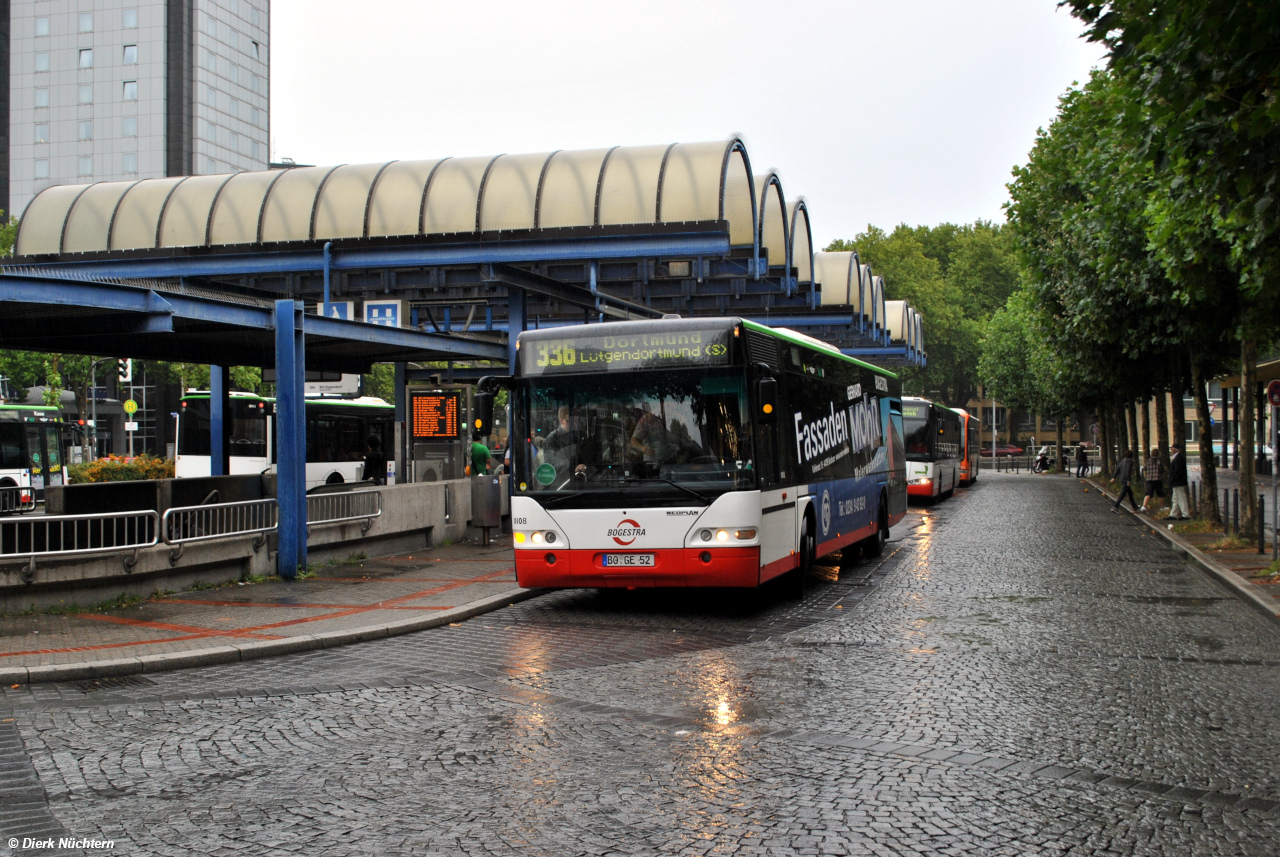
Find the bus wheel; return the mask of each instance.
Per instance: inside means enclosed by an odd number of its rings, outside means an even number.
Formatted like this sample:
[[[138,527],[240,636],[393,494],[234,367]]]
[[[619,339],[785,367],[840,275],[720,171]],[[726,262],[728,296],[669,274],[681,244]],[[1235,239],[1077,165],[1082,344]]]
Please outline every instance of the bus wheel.
[[[798,567],[791,573],[789,593],[793,598],[802,599],[807,591],[808,581],[815,565],[816,541],[812,516],[806,514],[802,527],[799,543],[800,559]]]
[[[880,556],[883,552],[888,536],[887,514],[883,501],[879,508],[876,533],[863,541],[863,553],[866,558],[872,558]]]

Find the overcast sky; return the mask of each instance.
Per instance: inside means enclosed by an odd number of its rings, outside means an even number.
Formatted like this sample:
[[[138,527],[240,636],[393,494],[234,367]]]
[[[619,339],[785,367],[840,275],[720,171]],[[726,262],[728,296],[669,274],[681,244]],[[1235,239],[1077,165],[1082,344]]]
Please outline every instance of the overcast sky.
[[[1051,0],[850,0],[842,2],[718,2],[647,0],[627,4],[571,0],[462,2],[430,0],[274,0],[272,6],[272,155],[315,165],[706,140],[742,135],[755,172],[778,168],[789,199],[802,194],[809,202],[816,246],[876,226],[1001,219],[1011,167],[1024,161],[1039,128],[1051,122],[1059,95],[1101,62],[1102,50],[1078,38],[1082,27]]]

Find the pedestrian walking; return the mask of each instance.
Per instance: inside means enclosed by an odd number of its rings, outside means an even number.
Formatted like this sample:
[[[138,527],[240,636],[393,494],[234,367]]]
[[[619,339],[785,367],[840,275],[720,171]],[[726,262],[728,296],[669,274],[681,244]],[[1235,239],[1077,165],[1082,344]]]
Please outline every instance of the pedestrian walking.
[[[1187,520],[1190,516],[1190,508],[1188,490],[1188,479],[1186,459],[1181,444],[1174,444],[1170,446],[1173,453],[1170,462],[1171,510],[1166,520]]]
[[[1133,474],[1133,451],[1126,449],[1122,459],[1113,477],[1121,484],[1121,491],[1113,509],[1118,515],[1118,510],[1126,495],[1127,495],[1134,510],[1138,511],[1138,504],[1132,490],[1131,482]]]
[[[1077,444],[1075,455],[1077,467],[1077,478],[1080,479],[1086,476],[1088,469],[1088,453],[1083,444]]]
[[[1140,511],[1145,513],[1149,511],[1148,503],[1157,497],[1163,498],[1162,473],[1162,467],[1157,448],[1151,447],[1147,460],[1143,466],[1143,474],[1146,485],[1144,498]]]

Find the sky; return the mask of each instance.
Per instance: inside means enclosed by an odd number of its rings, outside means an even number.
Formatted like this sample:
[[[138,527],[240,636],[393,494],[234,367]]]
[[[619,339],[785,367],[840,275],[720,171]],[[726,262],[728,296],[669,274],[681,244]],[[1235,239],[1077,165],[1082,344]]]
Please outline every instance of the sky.
[[[1103,50],[1081,39],[1082,26],[1052,0],[847,0],[843,2],[654,0],[626,4],[573,0],[458,2],[431,0],[275,0],[271,4],[271,158],[321,165],[724,139],[735,134],[744,138],[754,173],[777,168],[788,199],[803,195],[810,210],[816,248],[876,226],[1002,220],[1011,169],[1025,161],[1038,129],[1052,122],[1059,96],[1102,62]]]

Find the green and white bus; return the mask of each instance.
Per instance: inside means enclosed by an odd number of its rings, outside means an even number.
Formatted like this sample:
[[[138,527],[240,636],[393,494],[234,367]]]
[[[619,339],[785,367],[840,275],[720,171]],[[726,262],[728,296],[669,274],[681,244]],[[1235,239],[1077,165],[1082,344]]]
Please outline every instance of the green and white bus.
[[[305,401],[306,425],[306,485],[308,490],[322,485],[361,481],[367,441],[370,436],[378,436],[388,459],[388,481],[394,481],[394,407],[380,398],[362,397],[354,399],[312,398]],[[230,451],[228,473],[232,475],[259,473],[275,469],[275,398],[233,392],[230,397]],[[180,478],[210,475],[211,414],[209,393],[196,391],[182,397],[178,418],[175,475]]]
[[[63,422],[58,409],[52,406],[7,404],[0,406],[0,514],[29,511],[34,508],[46,485],[62,485],[66,483],[66,470],[61,438]]]

